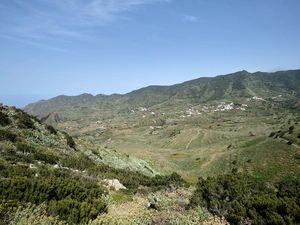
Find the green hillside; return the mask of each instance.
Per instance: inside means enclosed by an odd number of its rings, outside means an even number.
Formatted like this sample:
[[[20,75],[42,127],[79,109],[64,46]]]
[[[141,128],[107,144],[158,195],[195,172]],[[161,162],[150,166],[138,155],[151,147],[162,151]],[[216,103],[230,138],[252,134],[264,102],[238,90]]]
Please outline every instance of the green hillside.
[[[150,162],[157,162],[165,171],[175,171],[183,176],[187,181],[196,181],[198,176],[215,176],[230,171],[234,168],[250,174],[265,164],[264,158],[281,151],[280,141],[267,139],[270,133],[292,124],[298,123],[297,112],[300,106],[299,100],[300,70],[269,73],[260,72],[252,73],[244,71],[208,78],[201,78],[170,86],[151,86],[130,92],[124,95],[113,95],[109,96],[84,94],[77,96],[60,96],[28,105],[24,110],[57,128],[66,131],[84,142],[92,142],[103,148],[113,149],[120,153],[144,159]],[[251,159],[250,152],[259,154],[264,159]],[[291,175],[289,168],[286,168],[279,178]],[[273,179],[267,167],[264,171],[266,177]],[[252,139],[258,140],[256,144],[248,147],[248,142],[252,143]],[[283,145],[284,149],[289,149],[293,152],[293,146]],[[263,142],[268,148],[260,150]],[[291,176],[298,177],[297,172]],[[236,165],[231,164],[236,160]],[[54,111],[57,116],[53,116]]]
[[[270,73],[241,71],[231,74],[197,79],[169,86],[150,86],[122,95],[115,94],[110,96],[85,94],[77,96],[60,96],[30,104],[22,110],[6,106],[1,106],[0,147],[1,153],[0,183],[2,204],[0,210],[0,215],[5,224],[22,224],[22,218],[30,218],[37,221],[54,221],[58,224],[190,224],[253,224],[299,224],[300,207],[299,202],[300,191],[298,187],[300,176],[300,100],[300,70]],[[107,179],[116,179],[127,188],[118,190],[113,187],[107,187]],[[62,188],[68,183],[72,183],[66,189]],[[8,189],[14,190],[8,193]]]
[[[67,133],[57,130],[50,125],[43,124],[34,117],[15,107],[1,106],[0,111],[0,190],[0,224],[53,224],[84,224],[96,220],[98,216],[108,212],[110,198],[116,198],[116,202],[130,201],[132,194],[139,192],[144,195],[168,187],[168,185],[182,186],[186,183],[176,174],[159,170],[160,166],[128,155],[121,154],[107,148],[102,148],[90,143],[75,139]],[[108,179],[118,179],[126,190],[121,193],[116,193],[116,186],[107,186]],[[146,190],[138,190],[141,185]],[[162,175],[163,171],[167,175]]]

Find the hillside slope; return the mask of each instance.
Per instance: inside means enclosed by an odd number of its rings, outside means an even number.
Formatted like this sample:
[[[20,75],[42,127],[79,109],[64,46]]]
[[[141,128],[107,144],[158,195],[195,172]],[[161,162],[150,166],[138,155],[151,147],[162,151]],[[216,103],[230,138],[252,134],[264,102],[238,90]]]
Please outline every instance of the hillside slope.
[[[34,115],[44,113],[48,116],[50,108],[60,118],[59,123],[54,116],[49,116],[45,122],[70,134],[87,143],[92,142],[104,149],[108,148],[120,153],[145,159],[149,162],[155,163],[168,171],[175,171],[190,181],[195,181],[199,175],[206,176],[213,176],[229,172],[234,168],[247,173],[259,173],[270,179],[277,179],[275,174],[271,175],[272,163],[267,157],[277,157],[283,149],[294,153],[285,156],[293,163],[289,165],[285,163],[285,157],[281,158],[285,173],[281,174],[278,178],[289,176],[297,177],[298,173],[289,168],[298,167],[298,161],[294,159],[296,152],[293,146],[281,144],[276,140],[267,139],[271,132],[278,130],[288,129],[292,124],[298,127],[299,117],[297,113],[300,107],[299,95],[300,77],[300,70],[270,73],[241,71],[236,73],[209,78],[201,78],[170,86],[151,86],[133,91],[125,95],[113,95],[109,96],[84,94],[72,97],[62,96],[28,105],[25,109]],[[255,151],[259,152],[260,158],[250,155]],[[253,142],[257,144],[250,144],[249,148],[240,147]],[[267,160],[271,164],[262,169]]]
[[[180,187],[186,184],[177,173],[173,173],[163,176],[158,172],[159,166],[153,168],[146,161],[110,150],[98,147],[93,144],[74,139],[68,133],[57,130],[50,125],[43,124],[34,117],[17,108],[0,105],[0,224],[85,224],[90,223],[98,217],[109,211],[110,198],[115,198],[116,202],[131,201],[134,192],[143,195],[169,187]],[[126,189],[121,193],[116,191],[120,189]],[[138,188],[143,186],[143,190]]]

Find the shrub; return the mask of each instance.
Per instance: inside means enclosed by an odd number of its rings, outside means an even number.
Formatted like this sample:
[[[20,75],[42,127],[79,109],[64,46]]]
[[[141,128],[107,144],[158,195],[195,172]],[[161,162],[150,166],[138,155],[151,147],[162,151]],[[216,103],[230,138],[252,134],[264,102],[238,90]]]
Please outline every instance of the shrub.
[[[62,219],[66,221],[70,224],[86,224],[90,220],[96,219],[99,214],[107,212],[107,207],[105,203],[100,200],[95,200],[85,201],[81,202],[69,196],[61,200],[57,201],[54,200],[50,202],[50,207],[51,211],[52,211]]]
[[[53,126],[46,124],[45,127],[48,131],[50,131],[51,134],[57,134],[57,131]]]
[[[14,142],[16,140],[17,136],[16,134],[12,133],[9,131],[4,130],[0,130],[0,140],[5,141],[9,141]]]
[[[238,170],[238,168],[234,167],[231,172],[234,174],[237,174]]]
[[[0,111],[0,125],[2,126],[6,126],[10,124],[11,124],[11,120],[9,119],[8,115],[7,115]]]
[[[29,203],[24,205],[25,206],[21,208],[18,208],[16,212],[12,215],[11,216],[9,225],[10,224],[20,225],[31,224],[44,224],[67,225],[64,221],[59,221],[58,217],[53,217],[53,215],[49,215],[49,213],[45,214],[46,211],[47,213],[47,207],[44,203],[38,206]],[[8,222],[6,223],[2,223],[4,224],[8,224]]]
[[[45,153],[38,151],[36,152],[32,155],[33,159],[41,161],[45,161],[43,162],[51,164],[56,164],[59,159],[59,157],[53,154],[49,153]]]
[[[276,188],[279,191],[275,192],[275,188],[271,188],[269,184],[259,182],[255,179],[249,176],[240,174],[231,174],[221,175],[215,178],[209,177],[205,180],[203,178],[199,178],[196,189],[190,199],[189,207],[201,206],[206,208],[213,214],[219,216],[224,216],[230,224],[243,224],[243,221],[246,221],[250,219],[251,224],[295,224],[300,218],[300,209],[299,180],[279,183]]]
[[[71,136],[65,132],[62,133],[64,134],[66,139],[67,139],[67,145],[72,148],[75,149],[75,145],[76,146],[75,142]]]
[[[85,170],[87,169],[95,166],[95,163],[83,153],[80,153],[80,154],[72,156],[69,156],[61,157],[60,160],[65,167],[74,168],[81,170]]]
[[[71,224],[85,224],[90,220],[95,219],[98,215],[107,211],[107,206],[100,198],[104,193],[103,189],[98,184],[85,181],[74,180],[69,178],[64,178],[51,176],[45,177],[45,176],[26,178],[28,177],[12,176],[12,173],[10,178],[0,180],[0,200],[5,206],[7,212],[12,212],[19,208],[24,206],[29,202],[36,205],[46,204],[46,213],[51,215],[59,216],[59,218],[65,220]]]
[[[16,146],[18,150],[20,150],[24,152],[32,152],[34,151],[34,147],[30,146],[24,142],[17,142]]]
[[[275,132],[271,132],[269,136],[269,137],[273,137],[277,134]]]
[[[35,128],[34,123],[32,120],[32,117],[26,113],[21,110],[18,111],[20,111],[19,113],[15,115],[16,119],[18,122],[19,129],[20,128],[24,128],[33,129]]]

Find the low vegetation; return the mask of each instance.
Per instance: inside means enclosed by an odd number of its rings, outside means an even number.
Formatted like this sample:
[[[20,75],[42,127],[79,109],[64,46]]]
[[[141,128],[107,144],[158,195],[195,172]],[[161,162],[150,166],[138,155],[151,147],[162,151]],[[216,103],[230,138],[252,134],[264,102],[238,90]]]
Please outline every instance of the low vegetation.
[[[65,132],[61,132],[49,125],[42,124],[22,111],[12,108],[1,108],[1,140],[0,147],[1,153],[0,162],[0,216],[1,224],[23,224],[26,218],[30,218],[37,223],[55,221],[62,224],[85,224],[96,219],[100,215],[108,212],[108,204],[105,200],[112,190],[105,187],[104,179],[119,179],[126,188],[121,194],[110,195],[117,201],[122,201],[116,199],[129,199],[134,194],[144,195],[171,187],[182,187],[188,184],[175,172],[165,176],[159,175],[150,177],[136,171],[118,169],[92,160],[85,152],[75,149],[76,144],[73,138]]]
[[[200,206],[208,209],[212,214],[225,217],[230,224],[283,224],[297,224],[300,220],[300,200],[299,179],[275,183],[263,182],[250,176],[242,174],[232,174],[219,175],[218,177],[210,177],[206,179],[200,178],[196,186],[196,189],[190,199],[190,207]]]

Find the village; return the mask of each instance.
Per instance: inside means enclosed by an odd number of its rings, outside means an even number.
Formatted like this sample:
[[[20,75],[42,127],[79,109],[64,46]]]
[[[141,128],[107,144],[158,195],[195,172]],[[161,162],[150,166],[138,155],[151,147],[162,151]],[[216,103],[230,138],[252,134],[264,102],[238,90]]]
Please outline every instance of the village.
[[[244,103],[240,104],[234,104],[233,102],[227,103],[224,101],[220,102],[215,106],[215,105],[208,106],[204,105],[202,106],[190,107],[186,110],[181,111],[181,113],[180,118],[184,118],[194,116],[200,115],[203,113],[214,113],[226,111],[231,110],[239,110],[244,111],[249,107],[248,104]],[[139,112],[143,112],[142,118],[146,118],[147,116],[148,115],[144,113],[148,112],[151,116],[156,116],[158,113],[144,107],[139,107],[131,110],[131,113]],[[246,102],[253,101],[265,101],[264,99],[260,97],[254,96],[255,97],[245,99]],[[166,114],[164,113],[160,113],[158,114],[163,116]]]

